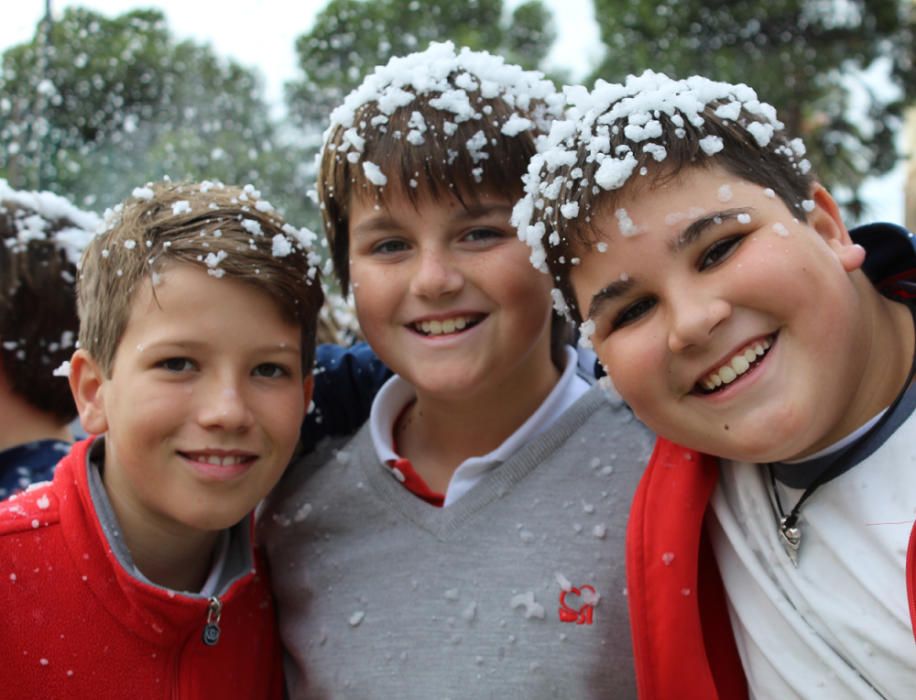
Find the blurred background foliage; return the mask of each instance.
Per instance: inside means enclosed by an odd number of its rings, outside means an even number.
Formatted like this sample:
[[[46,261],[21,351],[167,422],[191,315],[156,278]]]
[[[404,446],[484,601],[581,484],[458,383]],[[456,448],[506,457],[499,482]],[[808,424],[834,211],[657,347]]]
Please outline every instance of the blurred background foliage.
[[[31,41],[5,50],[0,67],[0,173],[13,187],[52,190],[98,211],[122,199],[135,185],[164,176],[254,183],[297,225],[319,226],[315,208],[307,195],[314,177],[314,156],[330,111],[374,66],[440,39],[493,52],[530,68],[542,68],[555,38],[552,13],[540,0],[509,4],[498,0],[331,0],[296,42],[300,73],[286,85],[283,109],[268,104],[258,73],[214,52],[209,46],[174,37],[162,12],[143,8],[112,17],[72,6],[53,22],[40,22]],[[837,191],[850,214],[860,213],[862,179],[889,171],[899,159],[895,144],[904,108],[916,93],[913,63],[914,0],[771,0],[765,3],[736,0],[592,0],[605,54],[585,83],[598,78],[614,81],[649,67],[681,78],[693,73],[754,86],[764,100],[775,105],[791,130],[803,136],[821,180]]]

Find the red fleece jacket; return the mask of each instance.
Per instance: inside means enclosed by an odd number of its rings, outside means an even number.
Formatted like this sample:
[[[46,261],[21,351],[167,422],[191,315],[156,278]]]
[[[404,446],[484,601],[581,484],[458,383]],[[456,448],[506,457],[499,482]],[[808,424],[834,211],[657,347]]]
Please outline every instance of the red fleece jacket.
[[[639,700],[740,700],[748,697],[746,682],[730,624],[723,586],[704,525],[704,517],[718,478],[717,459],[696,453],[660,438],[634,498],[627,533],[627,584]],[[906,563],[906,574],[911,623],[916,631],[916,527],[911,532]]]
[[[282,698],[281,653],[267,581],[251,570],[218,595],[223,604],[218,644],[209,647],[201,640],[208,613],[208,600],[145,584],[126,571],[112,553],[93,506],[88,486],[87,441],[76,444],[57,468],[53,481],[0,503],[0,646],[3,650],[3,671],[0,675],[0,696],[12,698],[162,699],[167,698]]]

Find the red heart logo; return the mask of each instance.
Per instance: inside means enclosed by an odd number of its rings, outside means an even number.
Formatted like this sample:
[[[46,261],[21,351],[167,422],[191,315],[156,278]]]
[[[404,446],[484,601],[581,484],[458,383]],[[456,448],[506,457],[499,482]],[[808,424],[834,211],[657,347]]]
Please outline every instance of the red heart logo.
[[[592,624],[594,605],[591,603],[583,601],[582,605],[577,609],[570,606],[566,601],[567,594],[574,596],[581,597],[584,591],[589,591],[593,600],[596,596],[596,590],[590,585],[585,585],[580,588],[573,587],[568,590],[561,590],[559,601],[560,607],[559,612],[559,618],[561,622],[581,624]]]

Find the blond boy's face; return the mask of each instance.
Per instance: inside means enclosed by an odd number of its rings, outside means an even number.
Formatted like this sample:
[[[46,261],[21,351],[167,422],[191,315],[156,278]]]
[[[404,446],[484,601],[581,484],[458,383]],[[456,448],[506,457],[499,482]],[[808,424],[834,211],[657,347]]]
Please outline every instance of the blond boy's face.
[[[418,394],[450,399],[470,399],[502,390],[515,395],[539,391],[555,377],[550,358],[550,279],[528,264],[528,250],[509,223],[512,201],[483,195],[465,208],[456,198],[422,197],[415,208],[406,196],[391,192],[381,208],[368,198],[354,198],[350,208],[350,270],[359,323],[367,339],[381,359],[416,388]]]
[[[689,170],[676,180],[660,187],[638,186],[600,221],[601,244],[580,253],[581,263],[572,269],[571,280],[581,312],[595,323],[594,347],[617,389],[642,420],[657,433],[682,444],[723,457],[761,462],[804,456],[840,438],[865,389],[859,385],[868,343],[857,319],[857,298],[848,274],[862,264],[863,250],[852,244],[833,203],[824,190],[815,189],[807,224],[796,221],[784,203],[766,190],[716,168]]]
[[[268,295],[237,280],[209,276],[205,270],[186,264],[172,264],[162,272],[154,300],[148,283],[137,288],[125,332],[118,346],[110,378],[102,378],[80,407],[85,428],[92,433],[106,432],[104,482],[123,527],[163,528],[171,532],[214,531],[231,526],[243,518],[276,483],[292,455],[311,390],[311,377],[302,377],[299,327],[284,320]],[[91,360],[80,360],[80,373],[93,371]]]

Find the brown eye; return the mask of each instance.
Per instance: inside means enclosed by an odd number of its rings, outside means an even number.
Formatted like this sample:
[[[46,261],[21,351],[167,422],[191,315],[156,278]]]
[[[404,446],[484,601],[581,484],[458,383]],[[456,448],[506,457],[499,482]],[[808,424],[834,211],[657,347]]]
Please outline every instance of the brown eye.
[[[701,271],[708,268],[713,267],[725,260],[734,252],[745,237],[744,235],[738,235],[725,238],[715,242],[704,251],[699,261],[698,268]]]
[[[182,357],[175,357],[173,358],[167,358],[158,362],[156,366],[171,372],[179,373],[193,370],[196,366],[193,361],[188,358]]]
[[[651,298],[643,298],[638,300],[624,308],[615,318],[612,326],[612,330],[625,326],[638,320],[651,311],[657,305],[657,299]]]

